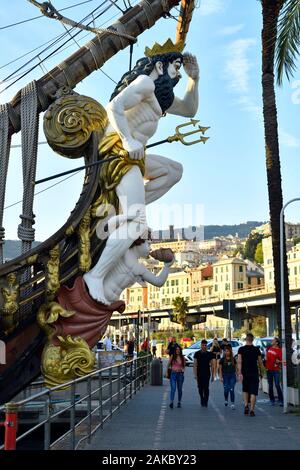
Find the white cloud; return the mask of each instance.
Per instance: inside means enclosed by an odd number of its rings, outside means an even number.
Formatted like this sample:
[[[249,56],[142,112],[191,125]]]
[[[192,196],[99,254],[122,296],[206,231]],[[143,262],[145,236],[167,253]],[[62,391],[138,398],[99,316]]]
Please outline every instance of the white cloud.
[[[244,28],[244,24],[236,24],[238,25],[234,25],[225,27],[219,31],[218,32],[219,36],[220,35],[226,36],[233,35],[239,32]]]
[[[205,16],[212,14],[218,13],[224,10],[224,5],[222,0],[202,0],[200,4],[200,15]]]
[[[253,114],[255,118],[260,119],[262,119],[262,106],[259,106],[250,96],[244,95],[240,97],[239,97],[237,101],[237,103],[241,106],[241,110],[242,109]]]
[[[225,75],[228,80],[230,89],[235,92],[242,93],[248,93],[249,75],[249,71],[254,66],[247,56],[247,52],[252,46],[256,44],[256,39],[249,38],[247,39],[240,39],[236,40],[229,44],[226,53],[227,57],[225,69]]]
[[[282,145],[292,148],[299,148],[300,146],[300,140],[291,134],[282,130],[279,130],[279,140]]]

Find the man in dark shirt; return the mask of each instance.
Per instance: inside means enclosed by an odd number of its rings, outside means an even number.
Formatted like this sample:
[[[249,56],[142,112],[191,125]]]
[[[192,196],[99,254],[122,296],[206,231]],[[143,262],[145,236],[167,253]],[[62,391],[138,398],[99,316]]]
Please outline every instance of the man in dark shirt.
[[[176,348],[177,347],[179,346],[180,347],[176,341],[176,339],[177,338],[173,337],[172,336],[171,341],[168,345],[167,349],[166,353],[167,352],[169,356],[172,356]]]
[[[249,332],[246,337],[246,345],[239,348],[238,353],[238,374],[240,381],[242,378],[243,390],[243,394],[245,407],[244,414],[249,415],[249,401],[250,403],[250,416],[255,416],[254,409],[256,401],[256,396],[258,395],[259,381],[259,376],[262,376],[261,371],[263,366],[260,349],[253,345],[254,336]],[[258,363],[260,369],[258,369]]]
[[[201,401],[201,407],[207,407],[208,403],[209,393],[210,371],[210,366],[211,360],[215,357],[211,352],[207,351],[207,342],[204,338],[201,342],[201,349],[195,353],[194,358],[193,370],[195,379],[197,379],[199,393]]]

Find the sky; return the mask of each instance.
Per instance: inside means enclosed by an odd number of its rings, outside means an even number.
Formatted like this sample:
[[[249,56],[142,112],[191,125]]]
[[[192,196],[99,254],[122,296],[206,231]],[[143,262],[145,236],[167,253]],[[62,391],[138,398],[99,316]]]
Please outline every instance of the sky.
[[[157,153],[182,163],[184,170],[182,179],[161,199],[147,207],[148,224],[154,229],[164,229],[172,222],[176,227],[201,224],[236,224],[250,220],[267,221],[269,217],[262,114],[261,83],[261,4],[256,0],[200,0],[197,5],[188,36],[185,50],[196,55],[200,66],[199,107],[196,117],[203,126],[211,126],[207,134],[210,138],[207,143],[186,147],[179,143],[161,145],[156,149]],[[10,88],[3,91],[9,82],[2,81],[33,55],[39,53],[42,58],[52,50],[41,52],[43,48],[11,64],[7,64],[65,31],[61,23],[44,17],[9,28],[2,27],[39,15],[39,10],[25,0],[0,0],[0,42],[1,46],[0,63],[0,104],[10,101],[16,92],[32,80],[40,78],[46,72],[77,50],[78,46],[70,40],[69,47],[45,62]],[[300,62],[299,67],[291,81],[285,80],[282,87],[276,89],[280,140],[280,152],[284,201],[299,197],[300,151],[299,117],[300,107]],[[44,240],[56,231],[67,219],[80,194],[83,177],[83,172],[36,196],[34,207],[36,218],[36,240]],[[39,145],[37,179],[80,166],[83,159],[71,160],[57,155],[46,145]],[[98,69],[75,88],[77,92],[92,97],[105,106],[116,84]],[[160,19],[153,28],[140,35],[133,56],[134,62],[142,56],[146,46],[152,46],[155,41],[162,43],[169,37],[175,39],[176,19]],[[20,148],[12,148],[11,152],[5,203],[6,207],[22,199],[22,160]],[[103,66],[102,70],[116,82],[128,70],[129,53],[128,48],[116,55]],[[161,121],[152,142],[163,139],[174,133],[175,126],[188,122],[183,117],[165,116]],[[4,225],[6,229],[6,238],[16,239],[21,205],[5,209]],[[99,5],[99,1],[94,0],[61,13],[78,21]],[[117,20],[120,13],[113,5],[95,24],[104,27]],[[286,219],[293,222],[300,222],[300,203],[296,203],[286,210]],[[78,3],[81,0],[53,0],[57,10]],[[177,96],[183,96],[186,84],[185,73],[175,90]],[[80,47],[93,37],[84,32],[77,36]],[[13,145],[19,145],[20,134],[13,136]],[[41,115],[39,140],[44,141]],[[45,183],[36,189],[42,190],[54,183]]]

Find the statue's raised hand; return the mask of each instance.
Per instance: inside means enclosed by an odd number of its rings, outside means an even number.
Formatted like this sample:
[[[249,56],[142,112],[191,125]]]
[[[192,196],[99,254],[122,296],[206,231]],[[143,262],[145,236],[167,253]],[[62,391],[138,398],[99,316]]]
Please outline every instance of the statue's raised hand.
[[[199,77],[199,67],[196,56],[193,55],[187,52],[183,54],[183,66],[186,73],[190,78],[194,79],[198,79]]]
[[[140,142],[134,139],[128,139],[124,140],[123,139],[123,144],[124,148],[128,153],[130,158],[134,160],[140,160],[144,157],[145,153],[145,149],[143,144]]]

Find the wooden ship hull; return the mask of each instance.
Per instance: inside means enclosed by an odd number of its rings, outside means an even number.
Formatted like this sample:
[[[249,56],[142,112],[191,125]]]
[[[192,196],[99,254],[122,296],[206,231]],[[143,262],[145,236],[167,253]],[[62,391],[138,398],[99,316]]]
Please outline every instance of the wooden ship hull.
[[[0,340],[6,344],[6,364],[0,364],[0,404],[7,402],[23,389],[41,373],[41,355],[47,339],[45,333],[37,323],[37,313],[45,301],[49,280],[49,262],[51,251],[57,248],[59,252],[58,267],[58,285],[72,286],[77,276],[83,273],[80,263],[81,250],[80,225],[82,220],[89,208],[102,192],[99,186],[99,165],[87,167],[82,191],[74,209],[63,226],[47,240],[15,259],[0,265],[0,287],[2,292],[7,284],[8,276],[13,272],[18,278],[18,308],[8,314],[0,313]],[[54,96],[58,89],[66,86],[73,88],[88,75],[101,66],[115,54],[129,45],[131,41],[123,37],[119,37],[106,31],[100,34],[57,67],[37,81],[38,97],[38,112],[45,111],[54,100]],[[180,0],[148,0],[128,10],[118,21],[109,28],[113,31],[125,32],[135,38],[147,28],[151,28],[158,19],[167,14],[170,9],[179,4]],[[194,6],[194,1],[182,0],[180,18],[177,29],[177,39],[185,38]],[[21,93],[18,93],[9,105],[9,136],[21,130],[20,111]],[[96,231],[97,219],[92,219],[89,231],[91,264],[98,259],[104,244],[97,237]],[[95,163],[99,158],[97,133],[93,132],[84,151],[85,164]],[[151,16],[149,16],[149,4],[151,8]]]

